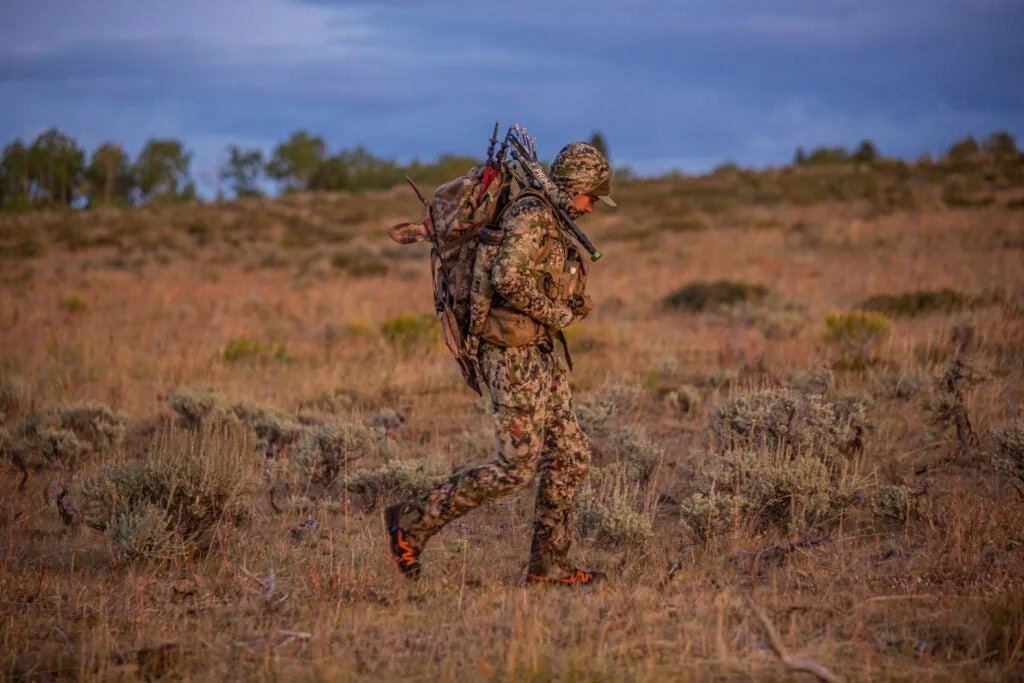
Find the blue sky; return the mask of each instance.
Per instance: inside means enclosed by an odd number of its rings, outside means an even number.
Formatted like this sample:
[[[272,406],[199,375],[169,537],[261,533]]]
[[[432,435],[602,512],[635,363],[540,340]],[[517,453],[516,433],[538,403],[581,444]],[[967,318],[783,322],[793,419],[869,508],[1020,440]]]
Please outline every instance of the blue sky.
[[[320,0],[34,0],[2,3],[0,15],[0,145],[56,125],[90,149],[107,140],[118,140],[134,155],[149,136],[180,137],[194,153],[193,175],[208,190],[229,142],[269,150],[292,131],[303,127],[325,137],[332,150],[363,144],[375,153],[404,161],[445,153],[483,154],[495,119],[526,124],[547,159],[563,144],[601,129],[608,140],[613,162],[646,173],[705,170],[728,160],[754,166],[788,162],[798,145],[852,145],[869,137],[886,153],[907,157],[940,152],[958,137],[1008,130],[1024,145],[1024,3],[1017,0],[645,0],[520,0],[502,17],[499,3],[395,0],[356,2]]]

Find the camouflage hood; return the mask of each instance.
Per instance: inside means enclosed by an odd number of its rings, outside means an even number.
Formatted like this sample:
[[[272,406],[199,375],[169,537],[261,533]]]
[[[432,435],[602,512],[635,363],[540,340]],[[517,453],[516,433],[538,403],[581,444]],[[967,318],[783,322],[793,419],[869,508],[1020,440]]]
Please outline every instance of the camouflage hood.
[[[581,142],[574,142],[567,145],[558,153],[551,167],[550,179],[567,198],[571,199],[582,194],[591,194],[605,198],[606,203],[615,206],[610,200],[610,183],[612,172],[611,164],[594,146]]]

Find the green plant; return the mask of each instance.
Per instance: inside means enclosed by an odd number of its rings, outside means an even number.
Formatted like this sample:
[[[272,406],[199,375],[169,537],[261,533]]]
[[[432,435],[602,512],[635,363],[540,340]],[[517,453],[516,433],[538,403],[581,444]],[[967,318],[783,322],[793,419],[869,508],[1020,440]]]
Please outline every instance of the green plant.
[[[77,294],[73,294],[61,301],[60,305],[62,309],[70,313],[73,313],[81,311],[87,308],[87,302],[83,297]]]
[[[825,330],[821,338],[827,343],[837,345],[841,352],[845,363],[850,367],[856,369],[865,367],[874,363],[876,346],[889,337],[893,326],[887,317],[878,313],[855,310],[847,313],[831,312],[825,315]]]
[[[222,353],[222,358],[225,362],[232,363],[252,358],[271,358],[279,361],[288,359],[285,345],[275,341],[263,342],[256,340],[251,340],[244,335],[228,341]]]

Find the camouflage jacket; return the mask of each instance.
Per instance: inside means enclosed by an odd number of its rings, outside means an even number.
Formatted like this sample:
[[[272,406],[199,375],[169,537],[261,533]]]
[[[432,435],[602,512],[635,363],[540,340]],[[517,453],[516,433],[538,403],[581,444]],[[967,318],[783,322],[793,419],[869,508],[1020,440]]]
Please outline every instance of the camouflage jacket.
[[[516,199],[503,215],[501,225],[504,237],[497,251],[491,271],[490,282],[499,299],[496,304],[505,305],[528,315],[540,323],[554,330],[563,329],[579,319],[567,303],[572,296],[582,296],[585,285],[585,270],[577,248],[564,236],[558,225],[558,219],[551,208],[539,197],[527,195]]]

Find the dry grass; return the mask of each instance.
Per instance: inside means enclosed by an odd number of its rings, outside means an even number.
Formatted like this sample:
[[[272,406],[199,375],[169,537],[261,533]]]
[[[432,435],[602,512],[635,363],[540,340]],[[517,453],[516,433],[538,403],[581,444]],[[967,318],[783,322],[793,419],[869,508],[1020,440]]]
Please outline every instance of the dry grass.
[[[627,187],[620,212],[595,215],[583,224],[606,256],[590,273],[597,311],[571,334],[577,403],[596,450],[593,472],[581,497],[579,552],[588,565],[611,573],[610,584],[586,593],[523,586],[533,507],[530,491],[487,506],[453,523],[429,546],[422,583],[401,584],[387,554],[381,510],[394,499],[429,485],[455,466],[480,462],[493,451],[486,405],[466,388],[432,325],[427,251],[391,249],[384,228],[417,213],[406,192],[255,200],[217,206],[0,218],[6,249],[0,293],[0,444],[15,457],[20,425],[72,405],[103,405],[128,419],[125,432],[51,425],[95,446],[72,470],[42,459],[27,481],[5,464],[0,495],[0,672],[12,680],[125,680],[165,676],[194,680],[798,680],[779,663],[746,596],[751,587],[790,656],[822,663],[845,680],[1024,681],[1024,506],[1019,479],[1019,412],[1024,402],[1023,215],[1000,202],[952,211],[922,190],[910,209],[858,176],[824,179],[802,173],[754,177],[737,170],[701,182],[667,180]],[[889,335],[872,341],[870,363],[850,364],[848,350],[824,340],[828,312],[848,312],[874,296],[946,291],[1006,293],[993,305],[961,310],[935,306],[891,321]],[[765,311],[665,310],[664,300],[690,283],[726,281],[769,292],[799,313],[799,323],[775,334]],[[733,490],[769,495],[760,508],[698,535],[684,521],[685,502],[710,493],[712,473],[732,476]],[[790,396],[796,420],[744,427],[743,435],[783,435],[770,446],[747,441],[727,451],[719,439],[738,406],[763,405],[754,395]],[[965,357],[986,381],[942,393],[942,374]],[[860,431],[833,421],[853,395],[867,407]],[[64,524],[62,515],[108,510],[117,524]],[[816,428],[831,440],[828,468],[811,466]],[[756,473],[774,472],[792,491],[774,500]],[[813,482],[842,484],[842,503],[817,498]],[[963,410],[976,437],[961,444],[955,425]],[[161,487],[127,480],[125,472],[158,474]],[[799,477],[789,462],[821,475]],[[789,205],[760,206],[777,194]],[[102,505],[85,508],[83,490]]]

